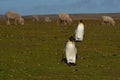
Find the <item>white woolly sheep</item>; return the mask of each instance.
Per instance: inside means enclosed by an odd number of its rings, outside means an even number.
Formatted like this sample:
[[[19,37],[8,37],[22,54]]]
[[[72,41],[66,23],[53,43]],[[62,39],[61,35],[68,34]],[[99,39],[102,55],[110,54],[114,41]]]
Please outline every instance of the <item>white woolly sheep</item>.
[[[33,21],[39,21],[39,16],[35,15],[32,16]]]
[[[7,19],[6,24],[9,25],[10,25],[10,19],[16,20],[14,22],[15,25],[19,24],[18,23],[22,25],[24,24],[24,20],[20,14],[16,12],[14,12],[8,11],[8,13],[7,11],[5,15]]]
[[[113,18],[109,16],[102,16],[102,25],[105,24],[110,24],[114,26],[116,24]]]
[[[59,13],[61,14],[58,14],[59,19],[58,23],[61,22],[59,23],[70,24],[72,23],[72,20],[68,14],[64,13]]]
[[[45,17],[45,22],[51,22],[51,19],[49,17]]]

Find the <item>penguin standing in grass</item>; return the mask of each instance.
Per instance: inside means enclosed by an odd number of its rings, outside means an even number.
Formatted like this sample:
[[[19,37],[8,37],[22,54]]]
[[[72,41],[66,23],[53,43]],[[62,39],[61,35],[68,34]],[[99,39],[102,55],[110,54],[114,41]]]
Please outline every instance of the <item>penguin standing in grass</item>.
[[[75,41],[74,37],[71,36],[67,42],[65,48],[65,52],[66,56],[67,64],[71,66],[71,65],[75,66],[76,64],[77,50],[75,44],[74,40]]]
[[[84,33],[84,25],[82,20],[80,20],[76,30],[75,31],[75,41],[81,41],[79,42],[83,41]]]

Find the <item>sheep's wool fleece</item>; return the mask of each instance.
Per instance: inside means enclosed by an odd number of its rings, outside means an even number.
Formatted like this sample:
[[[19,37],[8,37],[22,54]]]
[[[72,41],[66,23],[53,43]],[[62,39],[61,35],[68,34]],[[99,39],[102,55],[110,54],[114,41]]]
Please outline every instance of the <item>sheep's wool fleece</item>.
[[[75,40],[78,41],[83,41],[84,31],[84,24],[83,23],[79,23],[75,32]]]
[[[66,50],[65,48],[66,55],[67,63],[76,63],[76,57],[77,51],[75,45],[75,43],[70,41],[69,40],[66,44]]]

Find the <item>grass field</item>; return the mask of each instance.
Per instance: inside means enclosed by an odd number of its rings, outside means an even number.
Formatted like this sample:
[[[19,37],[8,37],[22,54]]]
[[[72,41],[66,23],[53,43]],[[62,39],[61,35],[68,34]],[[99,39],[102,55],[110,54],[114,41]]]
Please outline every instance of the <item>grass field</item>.
[[[19,25],[15,26],[15,25],[8,26],[3,22],[0,23],[0,80],[120,80],[120,22],[118,19],[117,24],[118,25],[112,26],[102,26],[100,25],[100,21],[96,20],[86,20],[84,21],[85,25],[85,32],[84,41],[81,43],[77,42],[76,45],[78,52],[78,54],[77,65],[73,67],[69,67],[66,63],[62,62],[61,64],[61,55],[63,51],[66,42],[69,37],[69,36],[73,35],[75,30],[77,26],[77,21],[73,21],[75,22],[73,24],[68,26],[60,24],[61,25],[57,25],[56,22],[49,23],[39,22],[26,21],[24,26]]]

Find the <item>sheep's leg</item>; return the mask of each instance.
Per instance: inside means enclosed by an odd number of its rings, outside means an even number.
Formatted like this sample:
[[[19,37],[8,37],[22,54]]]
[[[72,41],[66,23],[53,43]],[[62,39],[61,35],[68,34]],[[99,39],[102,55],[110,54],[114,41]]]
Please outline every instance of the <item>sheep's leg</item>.
[[[60,22],[59,18],[57,21],[57,25],[59,25],[59,20]]]
[[[6,24],[9,25],[10,25],[10,22],[8,18]]]
[[[17,19],[15,19],[15,25],[17,25]]]
[[[65,20],[64,22],[65,26],[67,23]]]

